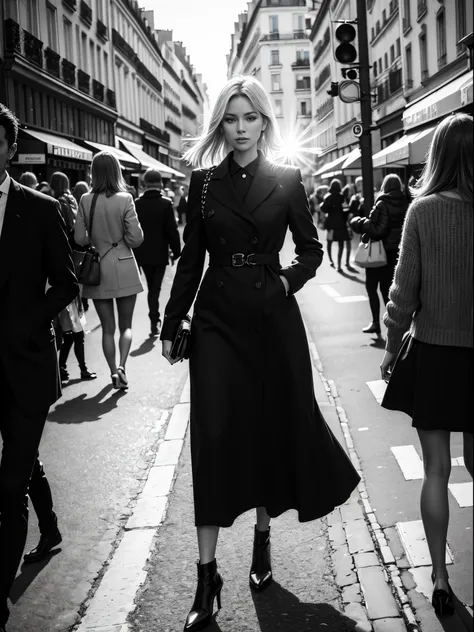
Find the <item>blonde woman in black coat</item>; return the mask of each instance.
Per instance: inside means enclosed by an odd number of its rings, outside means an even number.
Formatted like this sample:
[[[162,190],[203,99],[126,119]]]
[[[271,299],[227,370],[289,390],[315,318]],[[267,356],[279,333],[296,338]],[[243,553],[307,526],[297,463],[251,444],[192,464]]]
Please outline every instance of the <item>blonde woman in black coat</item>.
[[[324,256],[298,169],[273,163],[265,157],[276,144],[277,126],[270,101],[261,84],[253,77],[234,77],[220,92],[207,130],[185,157],[197,166],[218,162],[212,174],[201,215],[202,187],[208,170],[196,169],[191,178],[183,248],[162,327],[163,355],[172,363],[170,349],[181,319],[187,314],[195,298],[190,363],[191,399],[191,441],[195,518],[199,546],[198,588],[184,628],[188,632],[202,630],[212,619],[214,599],[219,603],[223,580],[217,569],[215,556],[219,527],[230,527],[240,514],[256,507],[253,556],[249,576],[251,589],[262,590],[272,581],[270,550],[270,521],[290,509],[296,509],[301,522],[325,516],[349,497],[360,478],[322,417],[314,396],[311,361],[305,329],[294,294],[314,275]],[[296,258],[286,268],[279,264],[279,254],[289,227],[296,246]],[[209,254],[209,267],[200,282],[207,250]]]

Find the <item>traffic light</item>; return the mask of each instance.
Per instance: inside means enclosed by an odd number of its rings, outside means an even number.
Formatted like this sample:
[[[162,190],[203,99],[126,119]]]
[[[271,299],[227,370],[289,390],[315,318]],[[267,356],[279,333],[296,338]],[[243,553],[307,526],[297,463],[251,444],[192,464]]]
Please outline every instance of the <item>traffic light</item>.
[[[334,51],[334,57],[339,63],[346,64],[355,64],[358,55],[356,42],[357,32],[353,24],[345,22],[346,23],[339,24],[335,30],[334,35],[338,43]]]
[[[330,89],[326,91],[331,97],[337,97],[339,94],[339,83],[337,82],[331,82],[331,87]]]

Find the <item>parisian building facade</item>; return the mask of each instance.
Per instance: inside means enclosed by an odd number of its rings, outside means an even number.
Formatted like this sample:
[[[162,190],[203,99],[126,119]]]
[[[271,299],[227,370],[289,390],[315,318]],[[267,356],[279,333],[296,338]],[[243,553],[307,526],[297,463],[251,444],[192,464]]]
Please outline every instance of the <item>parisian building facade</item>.
[[[419,174],[436,125],[444,116],[455,111],[472,112],[472,36],[473,4],[467,0],[367,0],[367,13],[372,101],[372,120],[374,128],[372,135],[374,180],[377,187],[387,172],[398,173],[407,184],[409,176]],[[341,64],[333,57],[335,20],[353,20],[356,16],[356,0],[323,0],[314,20],[310,38],[312,52],[313,124],[316,143],[322,149],[315,174],[316,185],[336,176],[349,181],[362,172],[357,138],[352,131],[353,124],[361,120],[359,103],[345,103],[327,94],[331,81],[342,81]]]
[[[69,176],[72,184],[89,176],[90,162],[97,151],[107,148],[115,153],[120,161],[126,180],[137,187],[141,174],[150,166],[160,170],[164,178],[184,180],[185,173],[181,170],[182,122],[181,94],[192,91],[195,98],[188,114],[195,116],[194,135],[199,132],[203,122],[203,111],[208,108],[206,88],[201,77],[196,74],[184,49],[185,73],[179,60],[174,91],[179,105],[173,114],[168,107],[170,81],[165,79],[167,61],[154,24],[153,12],[140,9],[137,0],[6,0],[3,6],[5,40],[2,44],[5,101],[20,120],[19,148],[11,167],[12,175],[17,177],[25,170],[34,171],[39,180],[49,180],[54,171],[61,170]],[[182,101],[188,103],[186,95]]]
[[[283,137],[297,136],[305,131],[312,120],[312,95],[310,62],[309,19],[307,0],[252,0],[248,5],[248,10],[238,16],[231,39],[231,49],[227,58],[228,78],[237,75],[253,75],[260,80],[270,96]]]

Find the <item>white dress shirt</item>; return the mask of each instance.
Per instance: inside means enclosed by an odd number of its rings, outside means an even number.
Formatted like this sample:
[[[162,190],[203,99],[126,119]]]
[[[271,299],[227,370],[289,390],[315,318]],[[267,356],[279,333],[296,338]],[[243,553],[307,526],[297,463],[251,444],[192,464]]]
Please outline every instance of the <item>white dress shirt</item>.
[[[6,171],[6,177],[0,186],[0,236],[1,236],[4,219],[7,202],[8,195],[11,181],[11,177],[9,175]]]

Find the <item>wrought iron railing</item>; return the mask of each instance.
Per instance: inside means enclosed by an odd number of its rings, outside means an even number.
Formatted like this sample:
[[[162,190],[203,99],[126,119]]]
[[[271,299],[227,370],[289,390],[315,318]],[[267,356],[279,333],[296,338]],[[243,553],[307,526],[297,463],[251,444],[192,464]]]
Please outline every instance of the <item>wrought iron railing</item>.
[[[50,73],[59,78],[60,76],[60,55],[50,48],[48,47],[44,50],[44,54],[46,62],[46,68]]]
[[[95,99],[100,101],[103,102],[104,100],[104,96],[105,86],[100,82],[94,79],[92,82],[92,95]]]
[[[91,26],[92,22],[92,14],[93,16],[92,10],[87,4],[84,0],[81,0],[80,7],[80,17],[87,26]]]
[[[62,70],[62,75],[63,81],[69,85],[75,86],[76,78],[76,66],[65,58],[63,58],[61,62]]]
[[[89,94],[90,92],[90,75],[79,69],[77,74],[78,76],[78,88],[83,92]]]

